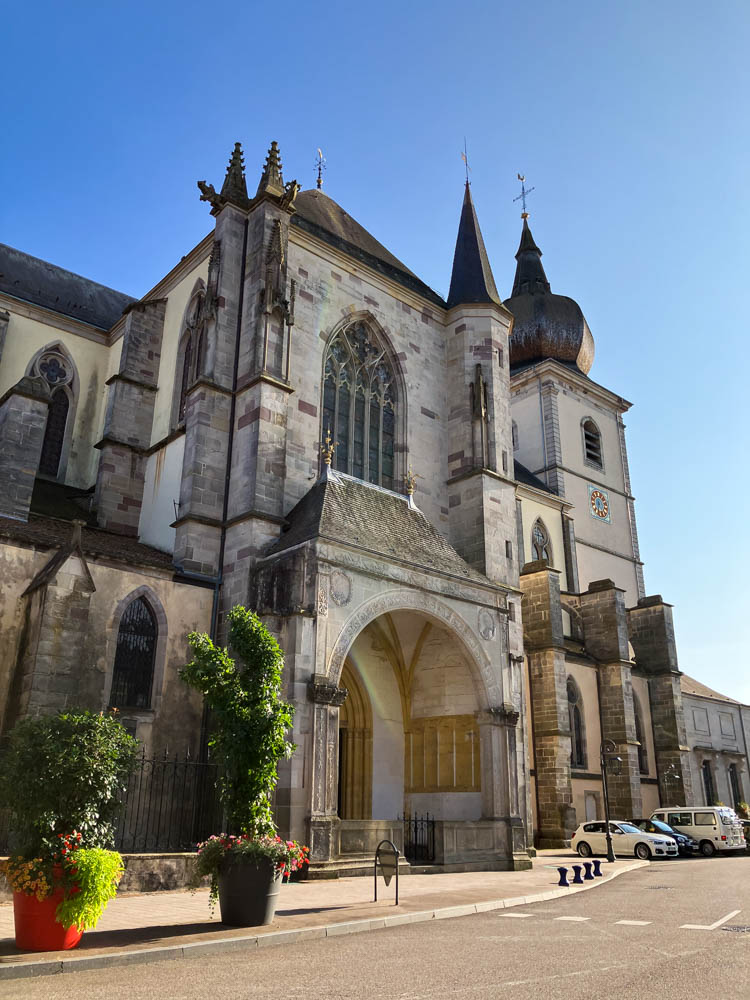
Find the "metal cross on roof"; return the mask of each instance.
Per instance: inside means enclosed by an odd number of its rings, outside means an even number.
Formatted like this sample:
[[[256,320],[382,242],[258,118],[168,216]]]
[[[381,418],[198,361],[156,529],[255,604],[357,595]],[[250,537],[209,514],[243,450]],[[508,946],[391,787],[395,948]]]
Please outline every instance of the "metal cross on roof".
[[[520,200],[522,203],[522,218],[528,218],[528,213],[526,209],[526,198],[536,187],[525,188],[525,175],[517,174],[518,179],[521,183],[521,194],[512,200],[516,202]]]
[[[468,160],[468,154],[467,149],[466,138],[464,138],[464,151],[460,154],[465,166],[466,176],[466,183],[469,184],[469,174],[470,168]]]

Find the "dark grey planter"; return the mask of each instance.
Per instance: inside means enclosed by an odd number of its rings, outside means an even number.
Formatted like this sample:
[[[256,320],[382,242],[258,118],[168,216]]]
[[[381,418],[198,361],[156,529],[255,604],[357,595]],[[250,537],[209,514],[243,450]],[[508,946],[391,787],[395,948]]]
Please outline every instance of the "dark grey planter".
[[[234,861],[230,864],[224,866],[218,877],[221,921],[228,926],[245,927],[267,925],[273,921],[282,880],[282,873],[274,871],[273,863],[265,859],[260,859],[258,863]]]

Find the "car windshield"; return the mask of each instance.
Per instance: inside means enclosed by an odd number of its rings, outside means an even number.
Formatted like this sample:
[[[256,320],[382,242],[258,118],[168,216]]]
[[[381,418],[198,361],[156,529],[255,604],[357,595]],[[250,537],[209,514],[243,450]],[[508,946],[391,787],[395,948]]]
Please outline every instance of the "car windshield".
[[[659,831],[671,834],[674,832],[671,827],[667,824],[661,821],[657,820],[652,820],[650,821]]]
[[[734,811],[729,809],[721,809],[719,812],[720,818],[723,825],[729,826],[737,824],[739,820]]]
[[[637,827],[632,824],[623,822],[618,824],[619,828],[626,833],[634,833],[638,834],[642,832]]]

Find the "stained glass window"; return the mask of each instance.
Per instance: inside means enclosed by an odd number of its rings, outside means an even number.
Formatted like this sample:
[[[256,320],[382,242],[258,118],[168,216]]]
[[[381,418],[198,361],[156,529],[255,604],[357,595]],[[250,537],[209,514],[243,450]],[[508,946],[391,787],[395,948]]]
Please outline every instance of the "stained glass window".
[[[128,605],[120,621],[110,698],[110,707],[147,709],[151,707],[151,693],[153,681],[157,634],[157,625],[150,607],[145,599],[137,598]]]
[[[393,489],[397,402],[393,373],[385,349],[363,323],[356,323],[337,334],[327,349],[324,366],[323,411],[323,435],[329,428],[336,445],[333,464],[335,469],[386,488]]]
[[[567,681],[567,695],[571,736],[571,768],[586,768],[585,735],[580,691],[573,678],[569,677]]]
[[[52,348],[41,354],[35,363],[33,372],[47,381],[51,391],[51,395],[41,453],[39,469],[41,474],[56,478],[60,473],[60,464],[65,438],[71,399],[69,388],[72,382],[72,367],[59,348]]]
[[[546,528],[543,522],[538,519],[534,524],[532,530],[532,547],[534,556],[534,560],[546,560],[551,566],[552,562],[550,539]]]

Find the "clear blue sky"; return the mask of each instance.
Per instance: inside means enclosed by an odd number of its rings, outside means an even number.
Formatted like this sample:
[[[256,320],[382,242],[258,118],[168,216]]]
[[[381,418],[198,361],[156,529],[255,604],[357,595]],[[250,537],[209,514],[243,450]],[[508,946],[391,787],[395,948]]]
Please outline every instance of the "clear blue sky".
[[[141,295],[210,229],[211,217],[198,199],[197,178],[220,184],[233,141],[243,141],[250,185],[255,183],[270,139],[279,140],[286,176],[312,187],[316,146],[328,156],[325,190],[433,288],[446,295],[462,195],[463,167],[458,154],[467,136],[474,198],[500,292],[509,295],[519,232],[516,171],[537,188],[530,199],[531,221],[554,290],[579,300],[597,342],[593,378],[635,403],[626,421],[647,589],[674,603],[681,667],[707,684],[750,703],[747,492],[747,271],[750,224],[748,99],[750,6],[740,0],[643,2],[419,2],[258,4],[174,2],[74,3],[7,4],[3,16],[0,240],[131,294]]]

